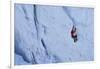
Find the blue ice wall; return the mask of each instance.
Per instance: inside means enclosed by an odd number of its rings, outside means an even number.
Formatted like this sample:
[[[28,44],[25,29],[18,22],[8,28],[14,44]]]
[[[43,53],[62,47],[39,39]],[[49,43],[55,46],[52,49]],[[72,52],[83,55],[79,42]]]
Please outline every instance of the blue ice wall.
[[[73,7],[59,6],[39,5],[25,4],[15,4],[14,9],[14,40],[15,44],[14,49],[15,47],[15,53],[14,58],[15,65],[21,65],[34,64],[38,64],[57,63],[70,62],[83,61],[92,61],[94,58],[94,25],[93,27],[94,21],[94,10],[95,9],[91,8]],[[74,42],[72,37],[71,36],[71,31],[73,26],[75,26],[77,29],[77,42]]]

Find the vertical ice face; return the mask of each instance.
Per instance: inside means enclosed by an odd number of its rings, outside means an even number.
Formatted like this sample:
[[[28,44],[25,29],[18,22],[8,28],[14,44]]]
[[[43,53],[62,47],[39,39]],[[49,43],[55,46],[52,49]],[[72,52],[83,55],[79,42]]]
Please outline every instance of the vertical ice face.
[[[26,4],[15,4],[15,14],[14,12],[15,19],[14,17],[15,24],[14,32],[15,36],[15,65],[33,64],[37,64],[54,63],[67,62],[82,61],[86,61],[93,60],[93,22],[93,9],[91,8],[77,8],[73,7],[57,6],[38,5]],[[74,42],[71,36],[71,31],[73,26],[75,26],[77,29],[77,35],[78,41],[76,42]]]
[[[36,16],[35,15],[37,14],[34,14],[34,6],[30,5],[26,6],[28,5],[15,5],[16,8],[15,13],[15,53],[21,55],[22,55],[23,58],[26,62],[34,64],[41,63],[46,63],[51,61],[49,60],[47,55],[45,51],[45,49],[42,45],[43,41],[41,43],[41,40],[39,36],[39,35],[41,32],[40,30],[41,28],[37,22],[37,20],[35,20]]]

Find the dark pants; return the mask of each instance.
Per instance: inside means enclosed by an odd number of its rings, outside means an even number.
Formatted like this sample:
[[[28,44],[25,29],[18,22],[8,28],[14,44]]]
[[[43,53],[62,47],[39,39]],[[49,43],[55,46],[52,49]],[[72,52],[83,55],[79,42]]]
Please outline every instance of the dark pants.
[[[73,36],[72,34],[72,37],[75,43],[78,39],[77,38],[77,35]]]

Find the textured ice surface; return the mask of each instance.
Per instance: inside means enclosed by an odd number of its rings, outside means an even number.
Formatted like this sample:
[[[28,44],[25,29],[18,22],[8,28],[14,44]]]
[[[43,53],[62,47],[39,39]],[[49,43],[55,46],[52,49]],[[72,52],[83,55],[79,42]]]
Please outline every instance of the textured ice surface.
[[[15,65],[20,65],[33,64],[37,64],[56,63],[69,62],[84,61],[92,61],[94,58],[94,37],[94,30],[93,26],[94,18],[94,13],[93,15],[94,9],[92,8],[72,7],[60,6],[51,6],[45,5],[19,4],[15,4],[14,8],[15,11],[14,16],[15,18],[14,23],[15,27],[14,32],[15,36],[15,57],[14,62],[15,60]],[[77,28],[77,32],[78,40],[77,42],[74,42],[71,36],[71,32],[73,25]]]

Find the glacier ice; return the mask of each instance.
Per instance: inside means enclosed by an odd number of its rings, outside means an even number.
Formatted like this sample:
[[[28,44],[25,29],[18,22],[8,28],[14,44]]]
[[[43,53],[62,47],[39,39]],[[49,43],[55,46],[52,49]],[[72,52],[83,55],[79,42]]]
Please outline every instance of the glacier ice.
[[[14,6],[14,37],[15,47],[14,45],[15,50],[14,54],[14,59],[15,65],[19,65],[34,64],[39,64],[56,63],[67,62],[84,61],[92,61],[94,58],[94,37],[94,29],[93,25],[94,19],[94,10],[93,8],[75,7],[60,6],[40,5],[24,4],[20,4],[16,3]],[[77,30],[78,41],[76,42],[75,43],[71,37],[71,32],[73,25],[76,26]]]

